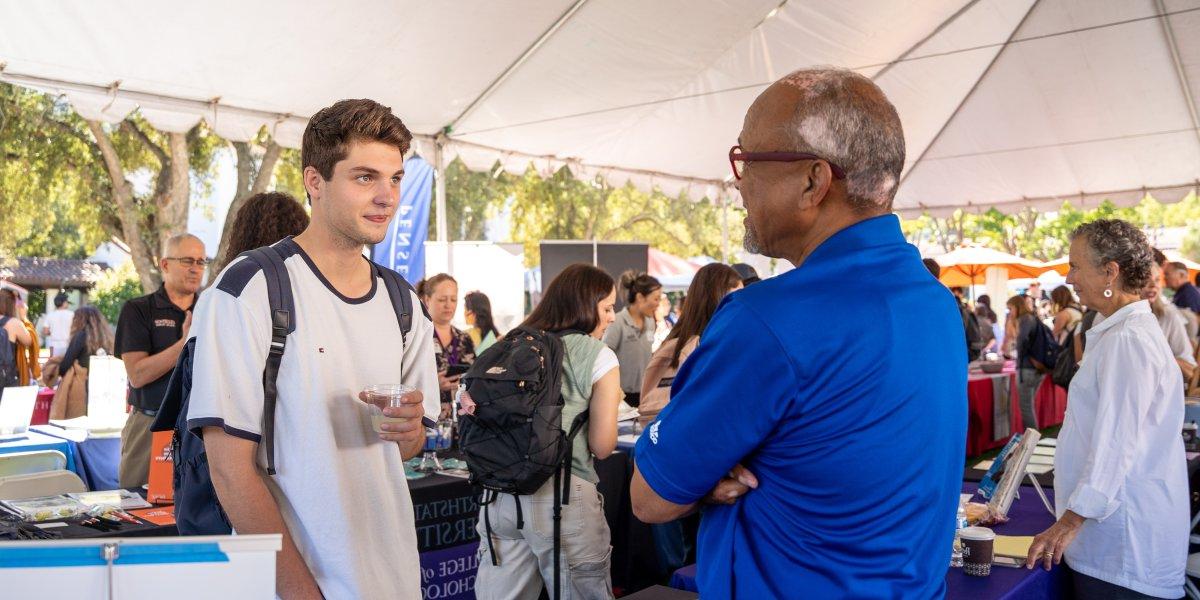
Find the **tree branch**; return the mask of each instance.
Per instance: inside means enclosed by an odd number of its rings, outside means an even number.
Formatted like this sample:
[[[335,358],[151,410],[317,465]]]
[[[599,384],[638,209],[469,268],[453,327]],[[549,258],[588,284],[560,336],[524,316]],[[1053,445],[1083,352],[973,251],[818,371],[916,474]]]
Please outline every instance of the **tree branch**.
[[[117,206],[122,238],[129,247],[133,261],[144,290],[155,290],[158,285],[158,277],[154,270],[150,252],[144,239],[140,212],[135,204],[131,185],[127,180],[114,144],[99,122],[90,120],[85,121],[94,138],[93,144],[101,156],[112,186],[111,195]]]
[[[166,152],[159,146],[149,138],[147,134],[140,129],[131,119],[126,119],[121,122],[121,128],[137,139],[154,155],[161,166],[166,169],[169,158]]]
[[[250,190],[251,195],[261,193],[266,191],[273,176],[274,171],[281,155],[282,147],[273,140],[268,143],[268,144],[253,183]]]

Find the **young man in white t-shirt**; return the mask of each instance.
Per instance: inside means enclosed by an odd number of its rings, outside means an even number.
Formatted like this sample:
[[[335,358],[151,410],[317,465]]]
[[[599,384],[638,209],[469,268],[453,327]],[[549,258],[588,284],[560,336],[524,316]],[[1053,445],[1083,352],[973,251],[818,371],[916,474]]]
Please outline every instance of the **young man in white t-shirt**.
[[[382,242],[398,202],[404,157],[412,136],[390,109],[369,100],[344,100],[322,110],[311,119],[302,139],[303,180],[312,206],[311,224],[302,234],[279,243],[293,290],[295,331],[289,334],[279,373],[274,436],[275,476],[265,473],[265,449],[260,446],[263,411],[263,373],[272,331],[264,275],[253,262],[242,258],[230,264],[198,302],[192,328],[196,341],[188,426],[203,433],[215,490],[237,533],[283,533],[284,544],[277,563],[277,593],[281,598],[419,599],[421,585],[414,515],[402,461],[421,452],[425,437],[420,417],[439,414],[438,381],[434,359],[432,322],[417,310],[405,345],[385,283],[362,254],[364,245]],[[406,396],[402,407],[384,409],[386,416],[407,419],[401,424],[384,424],[385,433],[373,432],[368,405],[358,398],[368,384],[409,383],[420,391]]]
[[[55,310],[48,312],[45,316],[46,322],[42,334],[48,341],[48,346],[51,351],[51,356],[61,356],[65,354],[70,338],[70,330],[75,312],[68,308],[68,296],[64,293],[60,293],[54,298]]]

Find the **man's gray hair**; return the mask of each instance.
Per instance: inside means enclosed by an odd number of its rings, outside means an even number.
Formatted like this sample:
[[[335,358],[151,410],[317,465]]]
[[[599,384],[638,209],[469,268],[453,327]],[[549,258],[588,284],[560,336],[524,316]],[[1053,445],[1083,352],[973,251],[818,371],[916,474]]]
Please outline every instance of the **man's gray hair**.
[[[196,241],[203,245],[203,241],[195,235],[188,233],[182,233],[171,236],[163,242],[161,258],[171,257],[183,241],[191,239]]]
[[[874,212],[880,210],[890,212],[905,161],[905,142],[901,123],[897,111],[879,87],[868,78],[849,70],[827,67],[798,70],[781,79],[781,83],[798,88],[803,95],[788,126],[795,151],[815,154],[836,164],[845,171],[848,199],[855,210]]]

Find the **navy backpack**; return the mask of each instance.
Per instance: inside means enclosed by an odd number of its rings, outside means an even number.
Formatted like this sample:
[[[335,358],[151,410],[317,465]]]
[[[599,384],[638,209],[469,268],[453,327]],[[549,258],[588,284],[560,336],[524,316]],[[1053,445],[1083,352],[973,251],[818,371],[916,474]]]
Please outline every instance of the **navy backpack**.
[[[151,431],[174,431],[171,449],[174,465],[173,480],[176,524],[180,535],[225,535],[231,533],[231,525],[219,501],[210,476],[203,438],[190,430],[187,423],[195,342],[194,336],[185,343],[172,375],[162,404]],[[274,422],[277,393],[276,382],[288,335],[296,329],[293,294],[283,255],[277,245],[250,250],[242,255],[264,273],[271,315],[272,335],[263,377],[264,399],[262,442],[265,446],[268,475],[275,475],[274,450]],[[383,279],[399,321],[405,344],[412,325],[411,285],[394,271],[372,262],[375,274]]]

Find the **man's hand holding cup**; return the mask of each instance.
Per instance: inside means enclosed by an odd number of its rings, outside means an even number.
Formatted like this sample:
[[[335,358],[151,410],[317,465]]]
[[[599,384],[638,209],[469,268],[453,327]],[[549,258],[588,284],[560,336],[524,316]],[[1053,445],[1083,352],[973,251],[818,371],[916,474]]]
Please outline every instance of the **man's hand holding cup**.
[[[373,427],[382,440],[396,442],[406,447],[425,442],[425,431],[421,420],[424,415],[423,394],[411,386],[400,384],[371,385],[359,394],[359,399],[371,406],[371,417]]]

